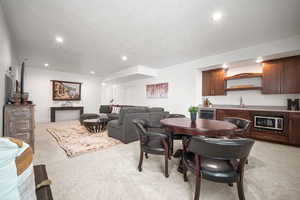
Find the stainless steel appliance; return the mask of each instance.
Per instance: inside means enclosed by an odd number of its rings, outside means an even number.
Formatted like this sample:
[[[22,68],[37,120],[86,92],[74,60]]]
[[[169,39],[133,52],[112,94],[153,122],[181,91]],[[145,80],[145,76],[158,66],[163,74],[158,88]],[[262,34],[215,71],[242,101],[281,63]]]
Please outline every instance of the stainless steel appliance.
[[[284,129],[284,117],[279,117],[267,116],[263,116],[255,115],[254,118],[254,126],[255,128],[259,128],[273,130],[283,131]]]
[[[202,119],[209,119],[214,120],[216,117],[216,110],[212,108],[200,108],[199,111],[199,118]]]

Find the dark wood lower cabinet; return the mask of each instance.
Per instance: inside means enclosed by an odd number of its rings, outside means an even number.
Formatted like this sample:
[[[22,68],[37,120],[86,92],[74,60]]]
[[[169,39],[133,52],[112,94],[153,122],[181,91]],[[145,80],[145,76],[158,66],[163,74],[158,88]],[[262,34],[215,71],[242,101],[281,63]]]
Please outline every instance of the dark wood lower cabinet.
[[[276,112],[254,111],[240,110],[218,109],[216,111],[216,120],[224,120],[225,117],[235,117],[247,119],[252,121],[250,132],[247,136],[254,139],[262,140],[297,146],[300,146],[300,113]],[[261,115],[280,116],[284,117],[285,122],[284,125],[284,130],[285,131],[281,132],[270,130],[258,129],[254,127],[254,115]]]
[[[290,113],[289,116],[289,142],[290,144],[300,146],[300,113]]]

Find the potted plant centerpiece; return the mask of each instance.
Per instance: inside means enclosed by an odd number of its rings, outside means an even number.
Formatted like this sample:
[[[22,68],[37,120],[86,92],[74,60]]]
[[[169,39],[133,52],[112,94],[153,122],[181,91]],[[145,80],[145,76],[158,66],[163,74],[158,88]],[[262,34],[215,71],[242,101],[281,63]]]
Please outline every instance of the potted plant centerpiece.
[[[190,116],[192,123],[196,123],[195,122],[197,118],[197,115],[199,108],[196,106],[192,106],[189,108]]]

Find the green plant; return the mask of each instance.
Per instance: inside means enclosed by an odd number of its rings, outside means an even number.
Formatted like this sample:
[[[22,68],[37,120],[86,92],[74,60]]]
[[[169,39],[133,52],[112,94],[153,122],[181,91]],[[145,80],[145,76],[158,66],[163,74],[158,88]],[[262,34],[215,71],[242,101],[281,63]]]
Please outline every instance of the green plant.
[[[197,106],[192,106],[190,107],[189,107],[188,111],[191,113],[197,113],[199,109]]]

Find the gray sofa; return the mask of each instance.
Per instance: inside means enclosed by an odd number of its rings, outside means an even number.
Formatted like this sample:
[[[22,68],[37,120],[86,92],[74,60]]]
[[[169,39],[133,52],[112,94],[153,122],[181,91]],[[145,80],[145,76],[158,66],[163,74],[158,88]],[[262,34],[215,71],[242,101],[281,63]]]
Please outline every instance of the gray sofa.
[[[99,113],[102,114],[106,114],[108,118],[109,121],[118,119],[119,117],[119,113],[112,113],[113,106],[114,107],[120,107],[122,110],[122,108],[131,107],[137,107],[139,106],[123,105],[101,105],[99,109]]]
[[[147,120],[152,127],[159,127],[160,125],[160,120],[167,117],[169,113],[165,112],[163,108],[158,108],[136,107],[125,107],[123,108],[122,108],[119,115],[119,119],[110,121],[108,124],[108,134],[109,136],[119,140],[126,144],[134,141],[138,140],[138,136],[136,132],[134,124],[132,122],[133,119],[140,119]]]

